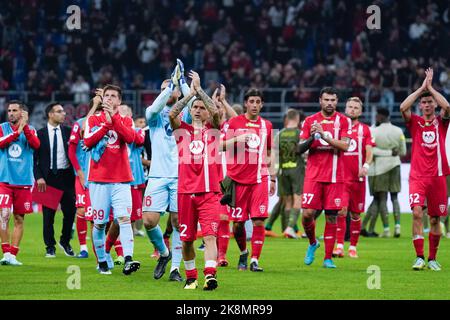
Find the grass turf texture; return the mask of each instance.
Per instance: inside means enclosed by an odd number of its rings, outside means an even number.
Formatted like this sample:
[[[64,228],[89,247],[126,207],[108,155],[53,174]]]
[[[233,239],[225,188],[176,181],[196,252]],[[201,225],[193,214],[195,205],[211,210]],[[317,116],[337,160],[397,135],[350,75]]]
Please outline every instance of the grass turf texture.
[[[135,237],[135,259],[141,261],[141,269],[130,276],[123,276],[121,266],[116,266],[112,275],[99,275],[96,270],[95,258],[92,252],[90,239],[88,242],[90,257],[87,259],[68,258],[58,246],[55,259],[44,258],[45,252],[42,236],[42,217],[39,213],[25,217],[25,232],[18,258],[24,265],[19,267],[7,266],[0,266],[0,299],[141,299],[185,300],[194,299],[228,299],[232,300],[251,299],[259,300],[270,299],[296,300],[305,299],[450,299],[450,240],[442,237],[437,258],[444,268],[440,273],[427,270],[419,272],[410,270],[415,256],[411,238],[411,215],[402,215],[402,235],[401,239],[387,238],[361,238],[358,248],[359,259],[334,259],[338,269],[330,270],[322,267],[324,252],[323,240],[317,252],[316,259],[311,266],[304,265],[303,260],[308,243],[307,239],[295,240],[279,238],[266,238],[260,263],[265,271],[261,273],[237,271],[238,252],[235,240],[231,238],[228,256],[229,266],[218,270],[219,288],[212,292],[203,291],[203,253],[196,250],[197,258],[196,262],[199,269],[199,288],[195,290],[183,290],[184,283],[168,282],[170,262],[162,279],[154,280],[152,274],[157,261],[149,256],[154,249],[146,237]],[[381,290],[369,290],[366,283],[372,274],[367,274],[367,268],[374,265],[381,269]],[[81,273],[81,289],[69,290],[66,284],[67,280],[72,274],[66,272],[71,265],[79,266]],[[58,241],[62,216],[59,212],[55,220],[56,238]],[[320,216],[316,233],[322,234],[324,226],[324,217]],[[71,243],[77,254],[79,249],[76,233]],[[279,233],[279,220],[272,229]],[[425,253],[428,254],[428,239],[425,243]],[[166,214],[161,225],[165,225]],[[184,267],[182,263],[182,273],[184,278]],[[196,247],[201,243],[197,240]]]

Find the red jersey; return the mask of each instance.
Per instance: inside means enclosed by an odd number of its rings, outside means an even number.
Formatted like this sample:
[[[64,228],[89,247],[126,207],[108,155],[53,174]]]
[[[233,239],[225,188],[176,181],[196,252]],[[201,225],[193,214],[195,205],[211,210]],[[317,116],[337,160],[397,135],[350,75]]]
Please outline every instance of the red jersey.
[[[181,127],[174,131],[179,154],[178,169],[178,193],[186,193],[188,194],[212,192],[216,193],[220,192],[218,163],[220,163],[219,147],[220,139],[220,131],[214,130],[210,124],[206,124],[202,130],[193,128],[193,126],[181,121]]]
[[[365,163],[366,159],[366,145],[375,146],[371,133],[369,126],[360,122],[355,123],[357,124],[352,125],[352,132],[350,138],[351,138],[349,146],[348,151],[342,153],[342,161],[344,168],[344,177],[346,181],[365,181],[359,178],[359,171]]]
[[[314,140],[309,151],[306,167],[305,176],[305,180],[311,180],[317,182],[322,182],[335,183],[344,181],[344,171],[342,161],[342,153],[338,150],[329,145],[326,141],[321,139]],[[336,112],[330,117],[324,117],[320,112],[310,116],[305,119],[300,136],[303,141],[307,139],[312,135],[310,134],[312,124],[317,123],[321,124],[324,131],[325,136],[338,140],[346,137],[350,139],[351,133],[351,120],[341,113]]]
[[[112,118],[112,123],[107,123],[105,113],[102,111],[88,118],[84,136],[84,142],[87,148],[93,148],[104,136],[108,137],[105,150],[97,163],[91,158],[88,169],[88,181],[103,183],[118,183],[129,182],[133,180],[128,155],[127,144],[133,143],[135,139],[135,131],[132,127],[132,119],[129,117],[121,117],[117,112]]]
[[[267,164],[267,151],[272,149],[272,123],[260,116],[254,121],[247,119],[245,114],[229,119],[229,125],[226,134],[226,141],[234,137],[244,134],[251,134],[246,143],[236,143],[234,150],[227,150],[227,175],[235,181],[241,184],[252,184],[261,183],[263,177],[269,175]]]
[[[424,118],[412,113],[410,121],[406,123],[406,127],[410,130],[412,141],[411,161],[410,178],[446,176],[449,175],[449,166],[447,160],[445,148],[445,143],[446,135],[449,124],[449,120],[443,120],[440,115],[430,121],[426,121]]]

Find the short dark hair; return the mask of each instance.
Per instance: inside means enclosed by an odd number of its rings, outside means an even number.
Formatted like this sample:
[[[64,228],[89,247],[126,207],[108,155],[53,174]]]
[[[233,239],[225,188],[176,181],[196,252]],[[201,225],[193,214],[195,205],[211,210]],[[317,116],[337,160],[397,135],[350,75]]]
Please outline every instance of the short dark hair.
[[[7,109],[8,109],[11,104],[15,104],[19,105],[19,106],[23,111],[27,111],[27,112],[29,111],[27,107],[22,101],[18,100],[10,100],[7,104],[6,110]]]
[[[59,102],[55,101],[50,103],[46,106],[45,111],[47,118],[49,118],[49,113],[52,112],[53,107],[57,105],[61,105],[61,106],[63,105]]]
[[[244,101],[247,101],[250,97],[255,96],[260,97],[262,102],[264,102],[264,97],[262,91],[256,88],[251,88],[245,93],[244,97]]]
[[[295,109],[291,108],[287,110],[286,114],[286,118],[290,120],[295,120],[298,116],[299,118],[299,112]]]
[[[428,91],[424,91],[419,97],[419,102],[422,98],[429,97],[433,97],[433,95]]]
[[[390,115],[390,113],[388,109],[384,108],[378,108],[377,111],[377,113],[384,116],[388,118]]]
[[[332,87],[324,87],[320,92],[320,96],[318,97],[322,98],[323,94],[336,95],[338,98],[338,92],[336,88]]]
[[[117,92],[119,96],[120,99],[122,99],[122,91],[120,87],[115,85],[109,84],[107,84],[103,89],[103,93],[104,93],[109,90],[112,90]]]

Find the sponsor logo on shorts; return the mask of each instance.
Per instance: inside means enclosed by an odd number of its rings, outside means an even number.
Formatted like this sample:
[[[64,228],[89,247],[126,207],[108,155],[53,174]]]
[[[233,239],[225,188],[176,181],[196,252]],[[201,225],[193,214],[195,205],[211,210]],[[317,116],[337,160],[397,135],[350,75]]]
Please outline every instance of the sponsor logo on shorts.
[[[22,152],[22,147],[21,149],[20,145],[13,143],[13,145],[12,143],[8,149],[8,151],[9,155],[13,158],[17,158],[21,156]]]
[[[212,222],[211,225],[212,230],[216,233],[218,230],[218,223],[214,222]]]
[[[30,210],[31,206],[30,202],[26,202],[25,201],[24,206],[26,210]]]
[[[338,206],[338,208],[341,204],[341,199],[340,198],[336,198],[334,201],[336,206]]]
[[[262,205],[258,208],[260,209],[260,213],[263,214],[266,212],[266,206],[264,205]]]
[[[194,140],[189,144],[189,148],[192,154],[193,154],[197,155],[202,153],[204,148],[204,144],[203,141],[199,140]]]
[[[441,204],[440,206],[439,204],[439,208],[442,214],[443,212],[444,214],[446,207],[446,205]]]

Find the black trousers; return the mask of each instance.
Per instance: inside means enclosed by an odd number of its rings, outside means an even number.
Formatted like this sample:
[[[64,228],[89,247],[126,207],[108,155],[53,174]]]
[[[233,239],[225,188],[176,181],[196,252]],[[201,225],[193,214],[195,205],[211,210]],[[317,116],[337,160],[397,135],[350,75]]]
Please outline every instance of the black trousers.
[[[74,223],[76,211],[75,202],[74,174],[71,168],[70,169],[58,170],[56,174],[50,172],[46,180],[47,185],[63,190],[63,195],[60,202],[63,215],[63,222],[60,240],[61,244],[66,245],[70,243],[73,223]],[[55,210],[43,206],[43,235],[45,244],[47,248],[54,248],[56,244],[54,236],[54,226]]]

